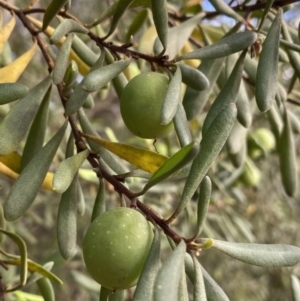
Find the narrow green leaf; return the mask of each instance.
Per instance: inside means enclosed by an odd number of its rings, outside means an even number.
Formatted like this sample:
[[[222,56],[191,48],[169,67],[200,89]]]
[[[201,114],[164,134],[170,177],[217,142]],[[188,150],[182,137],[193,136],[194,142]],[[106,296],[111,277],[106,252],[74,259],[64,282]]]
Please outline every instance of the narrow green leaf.
[[[88,30],[77,22],[71,19],[64,19],[57,27],[50,38],[50,42],[51,44],[55,44],[59,42],[63,37],[69,33],[75,32],[78,33],[87,34],[88,32]]]
[[[267,113],[268,120],[270,125],[270,127],[275,137],[277,142],[279,141],[279,136],[280,138],[281,134],[283,127],[283,122],[281,117],[276,107],[277,107],[276,104],[274,104]]]
[[[6,227],[6,221],[4,217],[4,213],[2,203],[0,206],[0,228],[5,229]],[[1,234],[0,235],[0,244],[4,244],[3,243],[5,239],[5,235]]]
[[[6,104],[16,100],[24,97],[28,94],[29,90],[27,87],[21,84],[17,83],[0,83],[0,96],[1,94],[0,101],[0,105]]]
[[[200,71],[199,70],[189,66],[181,63],[177,63],[176,65],[180,67],[182,78],[183,83],[192,88],[195,90],[201,91],[209,88],[210,83],[209,82],[208,78]]]
[[[193,300],[196,301],[207,301],[205,286],[200,264],[195,255],[193,253],[192,257],[194,265],[195,280],[194,287]]]
[[[148,172],[152,173],[156,172],[159,167],[169,158],[158,153],[141,148],[133,146],[126,144],[113,142],[101,138],[96,136],[86,135],[88,134],[81,133],[81,135],[87,139],[97,143],[98,144],[103,147],[135,166]]]
[[[128,81],[124,73],[120,73],[119,75],[115,77],[112,81],[114,88],[120,100],[123,91],[128,82]],[[110,53],[106,50],[105,51],[105,60],[107,64],[112,64],[114,61],[114,59]]]
[[[212,184],[210,178],[207,176],[205,176],[200,185],[200,190],[197,207],[197,231],[193,237],[193,238],[197,238],[202,232],[206,218],[209,206],[211,195],[212,188]]]
[[[99,154],[100,156],[109,167],[117,174],[122,174],[126,172],[127,170],[117,158],[103,147],[99,145],[92,141],[88,140],[88,143],[92,151]],[[78,110],[78,116],[79,122],[83,131],[88,134],[95,136],[99,136],[91,124],[85,113],[83,109]]]
[[[237,114],[237,118],[241,125],[242,125],[246,128],[250,127],[252,123],[252,111],[251,109],[249,96],[248,96],[245,84],[242,78],[240,85],[240,88],[238,92],[236,103],[237,108],[238,112]]]
[[[73,93],[71,95],[66,104],[65,111],[66,115],[69,116],[76,113],[81,107],[87,98],[89,94],[89,92],[87,92],[82,89],[83,81],[75,88],[75,89]],[[96,63],[93,66],[88,73],[89,74],[94,71],[102,67],[104,63],[104,56],[105,54],[106,53],[102,52]]]
[[[121,60],[109,65],[104,66],[99,69],[89,73],[83,80],[82,83],[82,89],[85,91],[90,92],[94,92],[99,90],[102,88],[113,79],[122,72],[130,65],[131,59],[127,59],[125,60]]]
[[[180,100],[175,116],[173,120],[175,130],[179,141],[182,148],[191,143],[192,139],[191,134],[188,123],[186,113],[182,104]]]
[[[174,220],[183,209],[184,209],[206,174],[223,147],[231,131],[235,121],[237,113],[237,110],[235,104],[230,104],[220,112],[218,116],[214,120],[209,128],[203,137],[200,143],[200,150],[198,154],[194,160],[190,170],[190,172],[186,181],[182,195],[179,203],[175,211],[169,219],[169,221]]]
[[[108,301],[109,299],[108,300],[109,296],[113,293],[113,291],[102,286],[101,285],[100,292],[100,297],[99,301]]]
[[[295,275],[291,275],[292,292],[293,296],[293,301],[300,301],[300,284],[299,280]]]
[[[263,24],[266,17],[270,10],[270,9],[272,6],[274,2],[274,0],[267,0],[265,4],[264,10],[263,12],[263,16],[261,17],[259,25],[257,31],[259,32]]]
[[[236,122],[230,134],[226,143],[227,150],[230,158],[231,159],[234,166],[237,167],[241,166],[244,162],[246,153],[244,152],[246,145],[246,138],[248,130],[238,122]],[[239,157],[242,155],[243,158]]]
[[[176,70],[173,77],[170,80],[163,104],[161,114],[160,121],[161,125],[166,125],[170,123],[173,119],[176,113],[178,106],[178,105],[181,100],[180,98],[181,94],[181,84],[182,78],[180,68],[176,67]]]
[[[186,279],[186,275],[184,265],[182,267],[178,289],[178,301],[189,301],[188,291]]]
[[[210,3],[213,5],[217,12],[218,12],[234,19],[242,23],[244,23],[245,22],[242,16],[241,16],[228,5],[225,1],[221,0],[210,0]]]
[[[50,76],[49,76],[35,87],[22,99],[14,106],[6,116],[0,125],[0,136],[2,140],[0,147],[0,155],[6,155],[10,153],[16,149],[26,134],[31,122],[36,114],[39,108],[41,102],[48,89],[51,84],[52,80]]]
[[[64,86],[62,92],[63,96],[69,98],[73,90],[73,87],[78,77],[79,73],[78,66],[76,62],[72,60],[69,64],[65,73],[65,75],[63,79],[65,85]]]
[[[76,251],[77,225],[77,182],[78,180],[76,175],[71,184],[66,191],[62,194],[58,210],[57,223],[57,239],[60,252],[64,259],[68,260],[75,255]]]
[[[197,24],[205,17],[205,13],[200,13],[177,26],[172,27],[168,32],[167,47],[167,48],[166,52],[169,57],[169,59],[174,59],[176,55],[178,55],[191,35]],[[163,47],[159,39],[156,39],[155,43],[154,44],[154,51],[157,55],[163,51]]]
[[[114,31],[116,28],[118,23],[123,15],[134,0],[119,0],[117,3],[115,10],[114,8],[113,18],[110,24],[111,24],[109,31],[105,37],[102,39],[105,39],[111,35]]]
[[[93,208],[92,214],[91,217],[91,222],[97,217],[101,214],[105,212],[106,211],[105,196],[106,198],[105,187],[105,183],[103,179],[101,177],[99,180],[99,184],[97,193]]]
[[[161,56],[167,49],[168,37],[168,20],[167,1],[165,0],[151,0],[151,9],[152,9],[154,25],[155,25],[158,36],[163,47],[162,51],[160,53]]]
[[[269,267],[284,267],[296,265],[300,262],[300,248],[294,246],[281,244],[269,244],[241,243],[229,242],[217,240],[212,240],[213,242],[212,246],[222,252],[232,257],[249,264],[253,265]],[[205,243],[209,239],[201,239],[201,242]]]
[[[207,299],[207,301],[230,301],[228,297],[222,289],[208,273],[201,265],[202,276],[203,275],[206,293]]]
[[[67,37],[58,53],[55,61],[55,65],[53,71],[53,83],[57,85],[63,81],[68,64],[69,57],[74,36],[71,34],[67,36]]]
[[[282,132],[279,139],[278,144],[278,148],[280,164],[281,177],[284,189],[288,196],[294,196],[297,190],[298,182],[297,164],[296,153],[296,148],[294,139],[290,123],[289,116],[285,109],[283,119],[284,117],[284,122]]]
[[[210,83],[210,87],[208,89],[201,91],[197,91],[187,86],[186,92],[184,96],[183,103],[184,108],[186,112],[187,120],[191,120],[197,117],[201,112],[207,102],[208,98],[212,91],[215,83],[222,69],[222,66],[224,62],[224,58],[213,60],[204,60],[199,67],[198,70],[204,74],[208,79]]]
[[[163,301],[168,300],[177,301],[178,299],[177,291],[184,262],[184,258],[186,250],[186,243],[182,240],[172,253],[163,264],[158,274],[155,282],[154,291],[154,301]],[[172,275],[172,277],[169,276]]]
[[[21,286],[25,286],[27,279],[28,262],[27,257],[27,249],[26,244],[22,238],[16,234],[5,230],[1,228],[0,227],[0,232],[10,237],[18,247],[20,255],[20,282]]]
[[[207,114],[203,124],[202,132],[204,136],[211,124],[216,117],[222,110],[225,107],[231,103],[235,103],[240,86],[240,83],[242,78],[243,68],[243,64],[246,53],[246,51],[244,51],[236,63],[229,77],[224,86],[216,98]]]
[[[52,284],[49,279],[45,278],[40,278],[42,279],[37,280],[37,284],[42,297],[44,298],[44,301],[55,301],[55,293]]]
[[[148,10],[146,9],[144,9],[137,13],[132,22],[128,28],[126,35],[125,40],[129,42],[132,36],[140,30],[143,24],[148,18]]]
[[[48,7],[47,8],[44,14],[43,21],[42,31],[44,31],[48,26],[52,20],[57,14],[64,6],[69,0],[52,0]]]
[[[295,73],[296,73],[298,78],[300,78],[300,57],[299,53],[296,52],[289,49],[286,49],[286,51],[288,55],[291,66],[295,69]],[[291,43],[294,43],[291,34],[287,25],[283,19],[281,26],[282,24],[282,32],[283,38],[287,41]]]
[[[56,170],[54,174],[53,181],[53,190],[57,191],[57,192],[61,193],[65,192],[72,182],[75,175],[78,171],[81,166],[86,159],[89,154],[89,150],[87,149],[71,157],[66,159],[60,163]]]
[[[44,97],[36,115],[33,121],[27,137],[22,156],[21,167],[22,171],[28,163],[42,147],[44,143],[44,140],[46,132],[48,119],[49,107],[50,100],[52,87],[50,86]]]
[[[267,36],[263,45],[262,53],[261,51],[257,69],[256,83],[255,90],[255,95],[258,108],[262,112],[266,112],[271,108],[276,92],[277,80],[278,65],[279,55],[279,46],[280,32],[282,15],[282,11],[280,8],[270,28]]]
[[[257,38],[257,33],[250,31],[244,32],[239,32],[223,38],[215,43],[196,50],[192,52],[181,55],[175,60],[177,61],[189,59],[215,59],[227,56],[234,53],[241,51],[247,48],[255,42]]]
[[[152,176],[149,180],[148,182],[145,186],[142,191],[142,193],[144,193],[152,187],[158,183],[166,179],[178,170],[182,168],[188,163],[194,159],[194,158],[197,154],[199,150],[199,143],[197,142],[193,142],[183,148],[176,153],[162,164]]]
[[[89,46],[89,45],[76,35],[75,34],[74,39],[72,45],[72,49],[84,63],[90,67],[93,67],[96,62],[99,58],[99,55],[94,52]]]
[[[156,277],[160,266],[160,249],[161,235],[159,229],[155,228],[154,236],[152,244],[146,261],[144,265],[143,270],[140,277],[136,287],[132,301],[152,301],[153,297],[154,291],[153,292]]]
[[[68,123],[67,120],[60,129],[52,138],[35,156],[26,166],[22,172],[19,177],[14,183],[9,193],[4,206],[4,212],[6,220],[11,221],[15,220],[24,214],[33,202],[37,194],[39,189],[42,184],[51,164],[57,150],[63,138]]]

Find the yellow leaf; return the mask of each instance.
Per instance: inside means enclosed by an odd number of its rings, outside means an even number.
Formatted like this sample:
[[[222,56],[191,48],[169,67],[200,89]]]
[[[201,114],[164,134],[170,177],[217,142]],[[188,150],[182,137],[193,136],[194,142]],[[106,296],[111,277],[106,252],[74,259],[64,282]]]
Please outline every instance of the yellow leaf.
[[[8,23],[7,23],[5,27],[0,30],[0,53],[1,55],[4,45],[7,41],[10,36],[10,35],[14,28],[16,23],[16,19],[14,15]]]
[[[16,82],[27,66],[30,62],[36,51],[37,44],[35,42],[34,46],[7,66],[0,69],[0,83],[12,83]]]
[[[69,57],[69,61],[73,60],[74,61],[77,63],[78,67],[80,73],[84,76],[89,72],[90,68],[87,64],[85,64],[75,52],[73,49],[71,49]],[[36,19],[29,16],[26,17],[37,27],[37,28],[42,29],[42,22]],[[43,32],[49,38],[50,38],[55,30],[53,27],[48,26]],[[66,38],[65,37],[61,39],[56,45],[59,49],[61,47]]]
[[[144,149],[132,146],[125,144],[113,142],[94,136],[81,133],[82,136],[96,143],[115,154],[126,161],[139,168],[150,173],[154,173],[169,157]]]
[[[19,175],[21,168],[21,156],[20,154],[16,152],[12,152],[12,153],[6,156],[0,156],[0,174],[3,174],[12,179],[15,180],[19,177]],[[53,178],[53,173],[49,172],[48,172],[46,176],[42,185],[42,188],[49,190],[53,190],[52,186]]]

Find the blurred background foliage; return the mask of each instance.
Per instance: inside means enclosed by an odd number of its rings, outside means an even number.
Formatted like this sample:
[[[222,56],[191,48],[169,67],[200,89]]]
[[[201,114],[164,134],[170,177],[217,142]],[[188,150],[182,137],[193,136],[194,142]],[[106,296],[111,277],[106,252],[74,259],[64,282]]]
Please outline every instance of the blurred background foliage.
[[[267,131],[270,139],[271,147],[264,150],[263,142],[259,141],[255,144],[257,129],[270,129],[265,114],[260,113],[253,104],[253,122],[247,134],[248,155],[254,167],[249,174],[234,178],[235,168],[231,162],[227,152],[223,151],[209,173],[213,183],[213,193],[208,217],[202,236],[231,241],[243,242],[280,243],[300,246],[299,218],[300,214],[300,194],[290,199],[283,191],[279,171],[278,156],[275,152],[274,138],[271,131]],[[40,263],[54,261],[55,265],[52,271],[62,279],[64,286],[54,284],[57,300],[98,300],[99,285],[92,280],[85,270],[80,248],[84,234],[90,222],[90,216],[97,190],[98,181],[88,164],[83,164],[80,174],[80,179],[86,202],[86,210],[83,216],[78,218],[78,253],[72,260],[64,261],[59,253],[56,238],[56,218],[60,195],[51,191],[41,190],[31,209],[17,221],[7,224],[8,229],[12,228],[27,242],[29,258]],[[300,277],[300,267],[282,268],[264,268],[251,266],[233,259],[215,250],[201,251],[200,258],[201,263],[227,294],[231,300],[266,301],[292,300],[290,274]],[[120,116],[118,100],[113,89],[94,94],[95,106],[86,111],[95,129],[105,138],[154,149],[151,141],[135,137],[126,129]],[[177,202],[185,181],[165,181],[149,191],[142,199],[159,213],[168,216]],[[0,59],[1,67],[9,64],[9,58],[13,59],[29,48],[32,42],[29,34],[19,21],[10,38]],[[72,1],[70,12],[85,23],[92,23],[113,1]],[[18,82],[32,87],[48,73],[42,55],[38,52]],[[192,202],[179,217],[174,226],[181,235],[189,237],[194,231],[196,223],[196,202]],[[57,96],[57,92],[53,89],[46,140],[48,140],[59,127],[62,121],[63,110]],[[124,42],[123,38],[133,18],[142,8],[128,10],[122,19],[113,37],[114,41]],[[159,152],[166,155],[174,154],[180,147],[173,132],[169,137],[159,139],[156,143],[156,147]],[[147,49],[147,43],[151,38],[151,32],[145,39],[145,34],[153,21],[149,18],[132,40],[138,49]],[[289,65],[282,62],[279,69],[281,81],[287,88],[294,72]],[[283,15],[292,27],[300,22],[299,3]],[[232,25],[232,21],[223,17],[204,22],[211,26],[211,32],[221,30],[224,25]],[[13,181],[0,174],[0,198],[3,203]],[[0,267],[4,283],[17,282],[17,269],[11,267],[6,271]],[[108,208],[118,205],[118,196],[108,183],[106,189],[106,199]],[[190,124],[194,137],[198,137],[208,106],[195,121]],[[64,141],[51,168],[53,170],[64,157],[66,141]],[[17,249],[7,237],[2,244],[4,249],[11,253],[17,253]],[[300,124],[300,111],[297,105],[287,104]],[[300,154],[300,128],[298,128],[295,137],[298,159]],[[2,105],[0,109],[0,122],[9,108],[9,105]],[[136,192],[141,185],[140,180],[135,180],[129,187]],[[9,1],[20,7],[25,7],[32,1]],[[164,257],[170,252],[170,248],[165,238],[163,243]],[[300,89],[298,81],[293,98],[299,101]],[[171,1],[175,8],[192,1]],[[50,1],[40,0],[38,6],[46,8]],[[245,80],[249,95],[253,95],[253,87]],[[38,294],[37,288],[31,285],[26,291]],[[109,19],[102,24],[105,31],[109,25]],[[201,5],[205,10],[210,8],[204,0]],[[143,71],[149,70],[149,66],[139,64]],[[22,300],[14,296],[8,296],[7,300]],[[10,16],[4,12],[4,24]],[[128,301],[133,293],[131,288],[128,292]],[[89,41],[90,48],[97,50],[93,43]],[[36,14],[36,18],[42,18],[41,14]],[[214,92],[219,92],[216,86]]]

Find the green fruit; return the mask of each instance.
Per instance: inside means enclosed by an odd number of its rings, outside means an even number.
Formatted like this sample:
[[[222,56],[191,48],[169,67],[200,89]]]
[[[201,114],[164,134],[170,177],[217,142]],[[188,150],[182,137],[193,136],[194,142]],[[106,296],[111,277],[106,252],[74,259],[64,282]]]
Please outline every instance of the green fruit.
[[[97,217],[92,223],[88,229],[83,242],[83,255],[86,266],[89,272],[96,281],[104,287],[114,290],[119,289],[126,289],[136,285],[151,246],[153,238],[153,232],[150,224],[143,215],[136,211],[125,207],[120,207],[106,212]]]
[[[137,136],[148,139],[155,139],[166,135],[173,129],[173,121],[166,125],[160,125],[160,119],[163,103],[168,87],[169,82],[167,77],[158,73],[151,72],[149,73],[142,73],[133,78],[126,86],[122,94],[120,106],[122,118],[125,124],[130,131]]]

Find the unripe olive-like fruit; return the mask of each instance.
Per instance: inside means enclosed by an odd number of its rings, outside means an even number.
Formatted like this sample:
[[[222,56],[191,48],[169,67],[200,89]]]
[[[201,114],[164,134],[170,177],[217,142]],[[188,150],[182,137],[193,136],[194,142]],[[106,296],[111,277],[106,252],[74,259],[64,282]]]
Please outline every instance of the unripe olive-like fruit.
[[[96,281],[104,287],[114,290],[121,289],[126,289],[135,285],[137,282],[144,265],[152,243],[153,237],[153,231],[150,224],[141,213],[129,208],[123,207],[119,207],[115,209],[107,211],[96,218],[92,223],[88,229],[83,242],[83,254],[85,263],[88,271]]]
[[[173,121],[166,125],[160,125],[160,117],[164,100],[168,87],[169,82],[166,76],[158,73],[150,72],[140,74],[133,78],[125,87],[121,97],[120,109],[123,120],[128,129],[137,136],[148,139],[154,139],[162,137],[168,134],[173,129]]]

